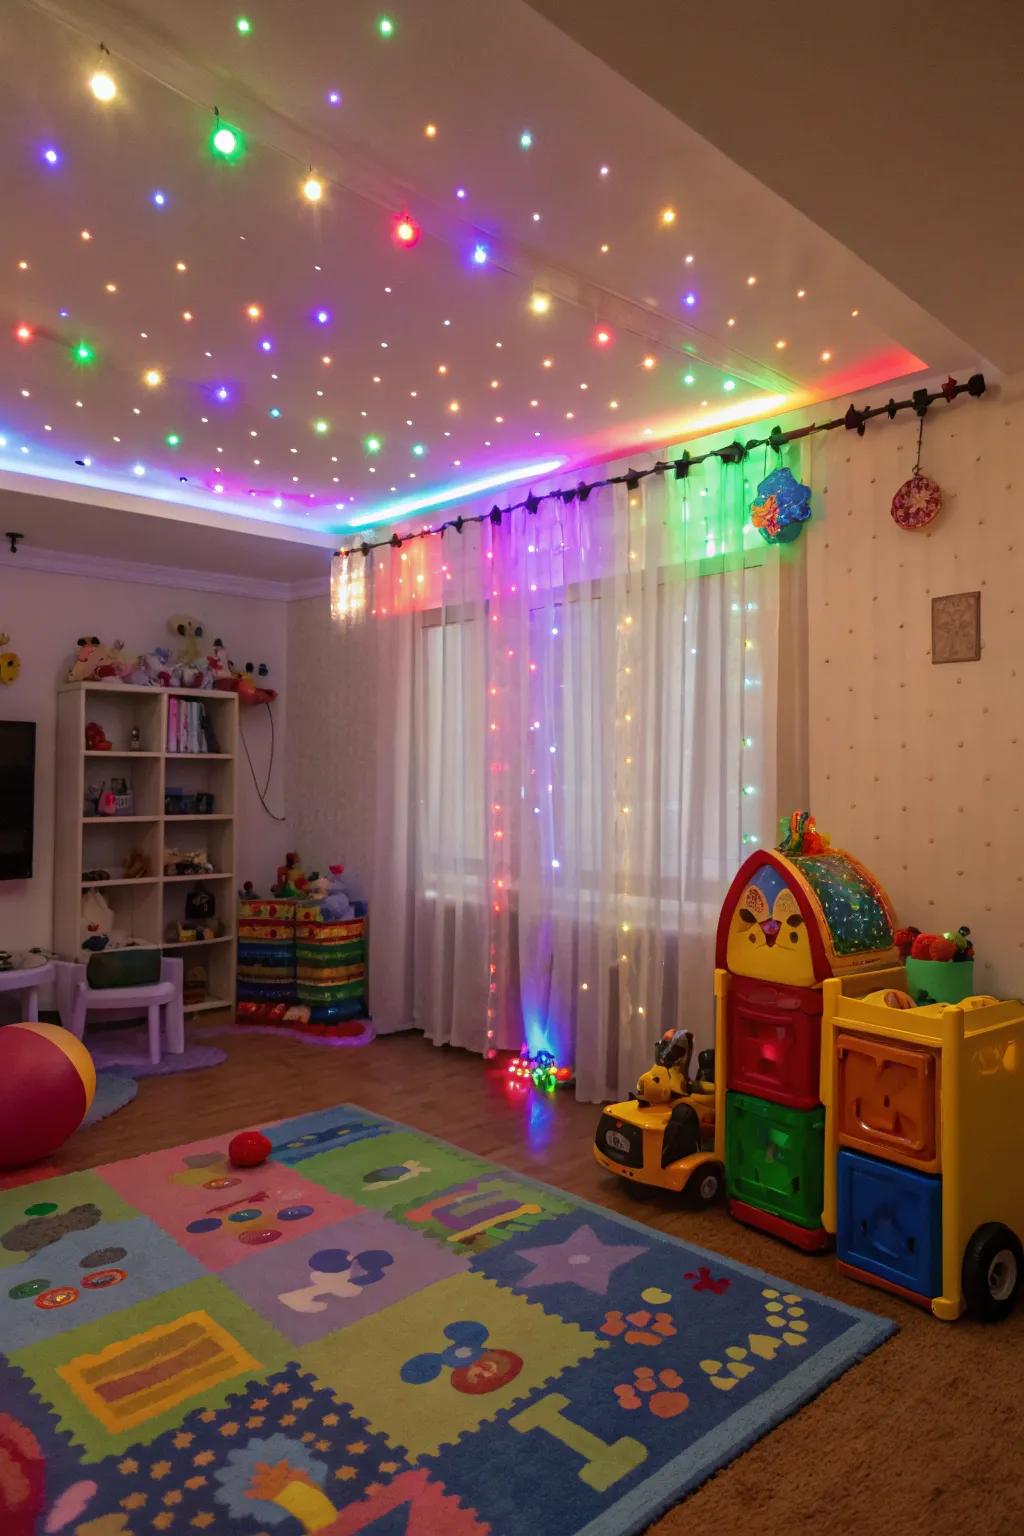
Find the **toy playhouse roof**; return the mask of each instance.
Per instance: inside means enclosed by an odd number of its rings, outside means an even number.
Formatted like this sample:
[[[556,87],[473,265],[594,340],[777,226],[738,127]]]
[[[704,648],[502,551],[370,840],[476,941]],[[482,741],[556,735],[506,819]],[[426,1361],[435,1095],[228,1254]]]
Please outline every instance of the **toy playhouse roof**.
[[[740,897],[759,869],[769,866],[775,869],[795,894],[808,929],[817,979],[874,964],[898,963],[894,944],[895,914],[886,894],[872,874],[847,852],[830,847],[819,853],[786,855],[776,851],[758,850],[741,865],[723,902],[717,933],[717,966],[725,968],[729,923]]]

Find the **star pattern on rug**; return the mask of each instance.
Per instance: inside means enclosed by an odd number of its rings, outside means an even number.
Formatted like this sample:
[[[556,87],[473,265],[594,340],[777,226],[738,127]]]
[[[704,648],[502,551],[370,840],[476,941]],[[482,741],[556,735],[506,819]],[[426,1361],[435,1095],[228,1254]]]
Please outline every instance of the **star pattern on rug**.
[[[623,1265],[647,1251],[643,1245],[615,1245],[604,1243],[590,1225],[582,1225],[561,1243],[521,1250],[517,1256],[531,1264],[531,1271],[515,1283],[519,1289],[562,1283],[574,1284],[595,1295],[606,1295],[611,1276]]]

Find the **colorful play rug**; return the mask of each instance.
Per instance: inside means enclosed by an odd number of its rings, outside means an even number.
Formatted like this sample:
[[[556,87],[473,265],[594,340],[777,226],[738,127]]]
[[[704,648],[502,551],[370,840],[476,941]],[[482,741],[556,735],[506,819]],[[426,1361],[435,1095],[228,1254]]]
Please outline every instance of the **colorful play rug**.
[[[0,1192],[0,1529],[5,1535],[146,1536],[153,1532],[291,1536],[313,1531],[339,1536],[627,1536],[646,1524],[887,1338],[892,1324],[697,1249],[359,1109],[345,1106],[267,1127],[275,1150],[266,1165],[243,1171],[226,1163],[226,1136]]]

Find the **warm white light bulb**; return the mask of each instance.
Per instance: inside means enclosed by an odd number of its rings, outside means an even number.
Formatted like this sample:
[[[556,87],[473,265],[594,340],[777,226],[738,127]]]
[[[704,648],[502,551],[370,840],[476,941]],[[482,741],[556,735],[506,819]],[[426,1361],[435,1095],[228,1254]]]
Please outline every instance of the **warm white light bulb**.
[[[117,86],[113,77],[105,69],[94,72],[89,81],[90,88],[95,98],[101,102],[106,103],[114,99],[117,93]]]
[[[311,202],[316,202],[320,201],[323,195],[323,184],[317,176],[310,174],[303,184],[302,191],[306,199]]]

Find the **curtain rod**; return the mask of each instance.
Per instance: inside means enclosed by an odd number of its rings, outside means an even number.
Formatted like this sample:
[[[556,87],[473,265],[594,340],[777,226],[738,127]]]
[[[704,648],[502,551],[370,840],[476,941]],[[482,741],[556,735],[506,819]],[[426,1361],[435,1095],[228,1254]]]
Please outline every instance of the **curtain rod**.
[[[975,373],[965,382],[959,382],[950,376],[938,390],[917,389],[908,399],[897,401],[891,397],[885,405],[858,408],[851,404],[844,415],[783,432],[779,426],[774,426],[767,437],[738,441],[695,455],[686,450],[674,461],[659,461],[645,470],[630,468],[623,474],[550,491],[537,496],[531,490],[524,500],[500,508],[496,503],[489,512],[455,518],[402,536],[395,532],[388,538],[372,542],[364,541],[350,548],[336,551],[343,559],[359,554],[366,558],[373,550],[388,547],[397,548],[412,540],[444,535],[449,528],[461,534],[465,526],[489,521],[499,527],[503,517],[521,509],[534,515],[545,500],[558,500],[567,505],[577,499],[583,504],[593,491],[624,483],[629,491],[636,489],[643,478],[673,470],[676,480],[686,478],[693,467],[715,457],[728,464],[738,464],[753,450],[766,445],[778,453],[785,444],[819,433],[831,431],[841,427],[862,437],[868,420],[885,415],[891,420],[902,411],[911,410],[922,419],[932,404],[940,399],[950,403],[962,393],[978,399],[987,391],[984,374]]]

